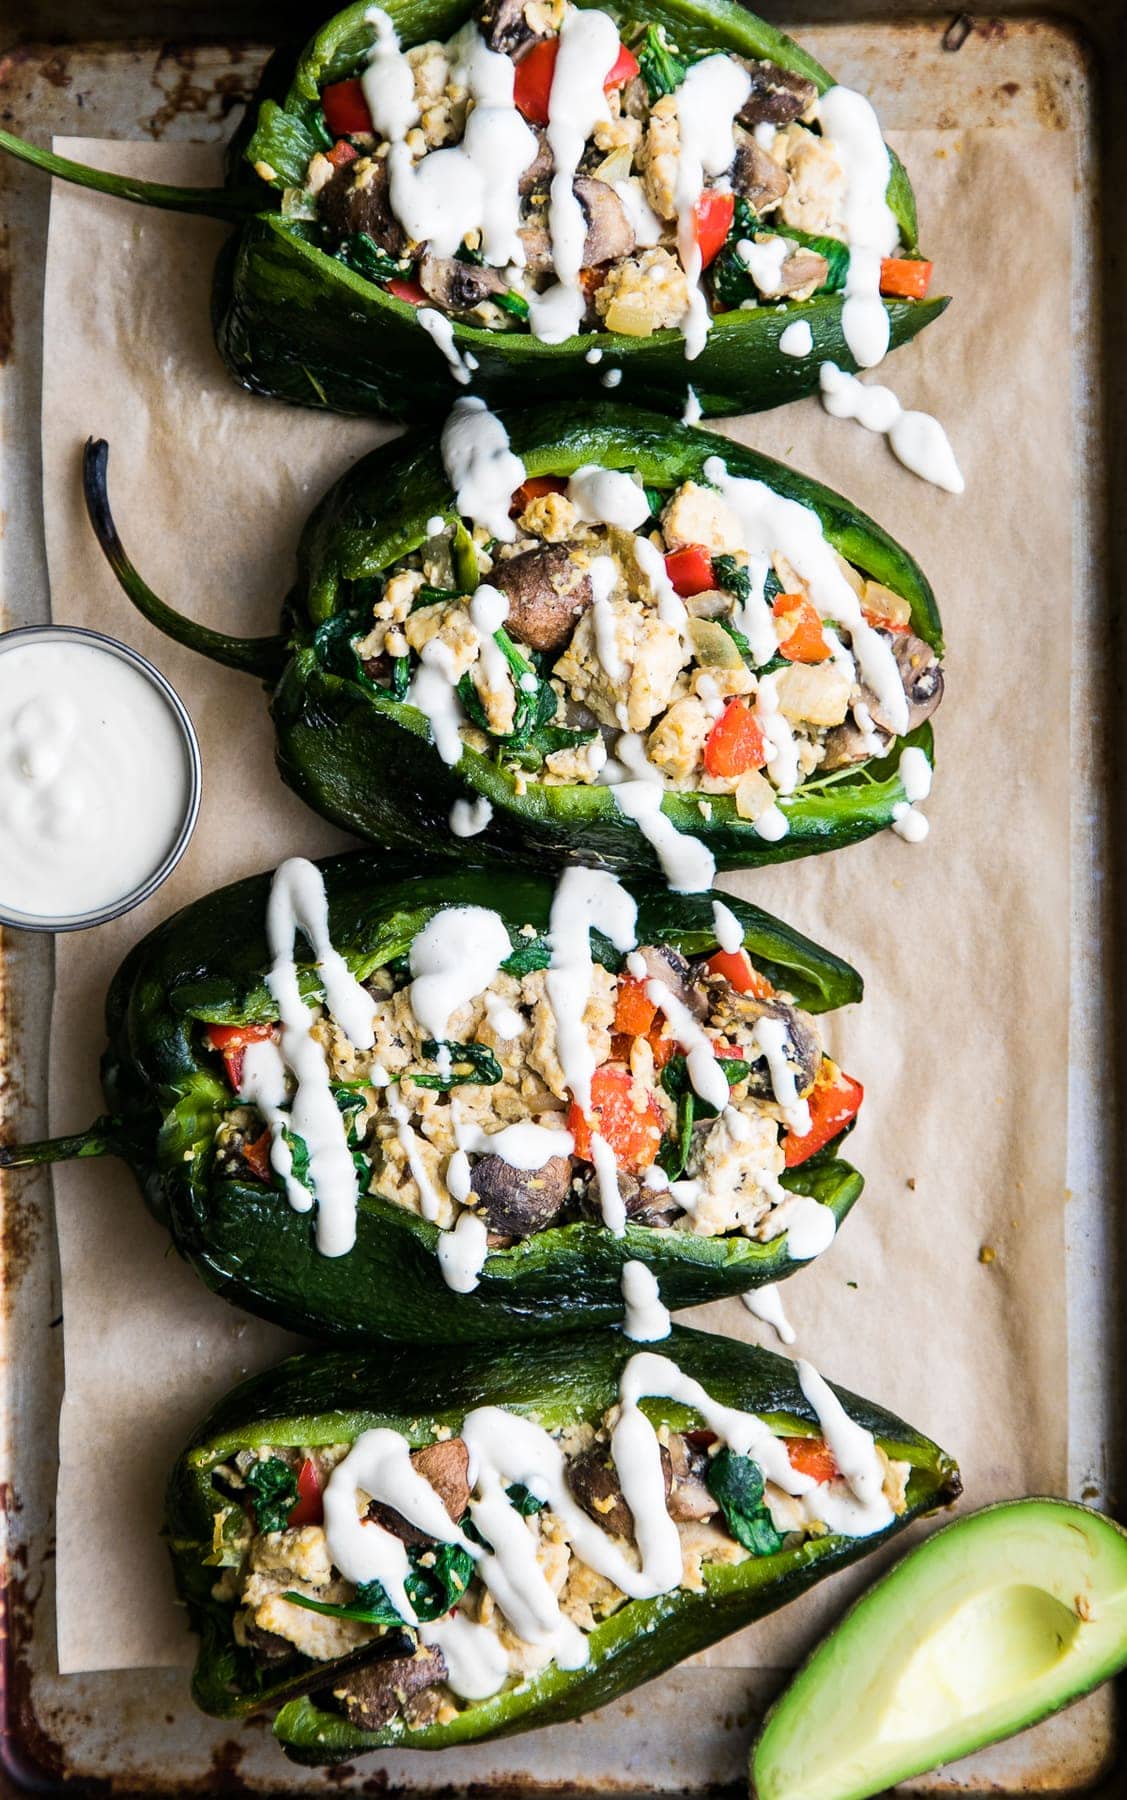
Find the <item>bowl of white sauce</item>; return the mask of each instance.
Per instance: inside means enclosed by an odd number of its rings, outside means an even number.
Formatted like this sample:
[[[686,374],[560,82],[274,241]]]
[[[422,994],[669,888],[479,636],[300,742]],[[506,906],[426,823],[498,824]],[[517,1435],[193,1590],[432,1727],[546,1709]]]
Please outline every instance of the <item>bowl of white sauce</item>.
[[[180,697],[155,667],[126,645],[92,630],[65,626],[37,626],[0,633],[0,924],[37,931],[66,931],[87,928],[120,916],[150,896],[168,876],[186,850],[198,815],[202,785],[201,757],[195,730]]]

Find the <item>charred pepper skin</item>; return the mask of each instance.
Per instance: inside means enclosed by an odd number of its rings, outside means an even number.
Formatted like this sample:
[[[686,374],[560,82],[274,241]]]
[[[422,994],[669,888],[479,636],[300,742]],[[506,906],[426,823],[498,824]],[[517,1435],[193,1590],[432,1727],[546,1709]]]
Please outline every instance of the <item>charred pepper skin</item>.
[[[258,672],[271,687],[277,758],[282,777],[320,814],[363,837],[395,848],[463,857],[467,848],[449,832],[449,814],[455,800],[487,797],[493,814],[471,851],[515,862],[559,863],[573,857],[617,871],[660,876],[658,859],[635,823],[619,812],[609,787],[547,786],[525,776],[525,793],[497,761],[466,746],[455,768],[440,761],[424,714],[365,679],[347,645],[366,629],[365,613],[352,597],[353,584],[379,574],[426,541],[428,520],[458,517],[434,430],[408,433],[364,457],[319,503],[299,541],[297,582],[287,601],[281,637],[261,641],[229,638],[182,618],[153,595],[129,562],[114,530],[106,496],[104,444],[88,447],[86,489],[93,526],[127,595],[159,629],[227,665]],[[910,602],[912,631],[941,654],[943,630],[932,589],[915,560],[871,518],[823,485],[743,446],[647,412],[605,404],[500,414],[528,476],[571,474],[584,463],[638,471],[646,484],[668,489],[701,477],[709,457],[722,455],[731,474],[758,479],[817,513],[827,538],[844,557]],[[711,817],[701,815],[696,794],[666,793],[662,809],[676,826],[703,841],[721,869],[761,866],[836,849],[886,829],[907,797],[898,774],[899,752],[910,743],[933,755],[929,722],[893,745],[890,755],[851,777],[783,803],[790,829],[779,842],[768,842],[738,815],[732,795],[709,796]]]
[[[212,1597],[216,1570],[203,1562],[211,1551],[217,1498],[210,1471],[243,1448],[340,1443],[375,1425],[401,1430],[413,1445],[432,1441],[439,1429],[457,1433],[467,1412],[486,1403],[533,1415],[548,1429],[576,1420],[598,1421],[615,1401],[622,1369],[638,1348],[613,1330],[575,1334],[563,1359],[547,1345],[524,1343],[468,1349],[455,1360],[440,1352],[322,1353],[298,1357],[232,1391],[202,1424],[176,1465],[167,1490],[166,1527],[178,1590],[202,1643],[192,1687],[197,1703],[207,1712],[234,1718],[282,1704],[273,1728],[286,1753],[301,1764],[328,1765],[383,1746],[437,1749],[508,1735],[578,1716],[609,1701],[793,1598],[817,1581],[884,1543],[920,1515],[952,1503],[962,1489],[957,1466],[945,1452],[892,1414],[843,1390],[837,1390],[851,1416],[872,1433],[889,1456],[911,1463],[906,1512],[883,1533],[854,1541],[833,1535],[733,1566],[708,1568],[704,1594],[679,1590],[650,1601],[630,1601],[590,1634],[590,1664],[573,1672],[551,1666],[512,1691],[472,1706],[449,1723],[407,1730],[400,1721],[366,1733],[317,1703],[309,1691],[331,1692],[334,1665],[302,1665],[297,1673],[262,1686],[234,1645],[230,1610]],[[668,1357],[722,1403],[765,1416],[785,1435],[817,1434],[819,1427],[788,1360],[753,1346],[674,1326],[669,1338],[648,1348]],[[646,1407],[654,1418],[683,1419],[683,1409],[661,1401]]]
[[[478,1289],[462,1296],[446,1288],[437,1263],[437,1227],[374,1194],[360,1197],[356,1248],[343,1258],[324,1258],[314,1246],[314,1216],[295,1213],[280,1193],[260,1182],[222,1178],[213,1165],[214,1129],[234,1098],[214,1056],[201,1044],[201,1024],[257,1022],[277,1016],[263,981],[270,962],[265,936],[268,875],[220,889],[167,920],[130,952],[109,989],[102,1081],[111,1115],[88,1138],[0,1152],[0,1165],[18,1166],[81,1154],[119,1154],[131,1164],[151,1209],[208,1287],[246,1309],[313,1337],[354,1341],[469,1342],[551,1334],[622,1319],[621,1270],[626,1259],[642,1260],[658,1275],[665,1302],[675,1309],[784,1278],[802,1266],[787,1257],[785,1237],[763,1245],[742,1237],[708,1239],[632,1223],[621,1240],[593,1221],[556,1226],[488,1256]],[[359,978],[402,953],[434,912],[447,905],[484,905],[502,913],[517,948],[522,924],[546,933],[554,883],[544,876],[410,863],[361,851],[322,863],[334,940]],[[808,1011],[819,1012],[861,1000],[862,980],[850,966],[749,904],[729,897],[756,967]],[[681,896],[638,886],[640,942],[670,942],[692,956],[715,948],[711,895]],[[862,1176],[835,1154],[841,1138],[784,1176],[785,1185],[829,1204],[839,1225],[862,1191]],[[318,993],[312,966],[303,974],[303,992]]]
[[[443,354],[418,324],[413,306],[353,272],[319,246],[317,227],[281,216],[282,188],[301,183],[312,153],[328,146],[319,107],[321,87],[357,73],[372,41],[364,0],[330,19],[297,59],[280,52],[266,66],[257,98],[229,146],[226,187],[207,190],[170,188],[89,170],[0,131],[0,148],[65,179],[142,204],[216,217],[240,225],[218,257],[210,306],[218,350],[235,379],[253,392],[320,409],[414,420],[443,415],[458,392]],[[548,346],[524,331],[495,332],[453,321],[454,344],[477,359],[473,388],[492,405],[563,401],[600,393],[599,374],[611,367],[622,369],[622,399],[680,416],[690,382],[707,417],[773,408],[817,390],[819,364],[827,359],[852,372],[858,367],[843,338],[841,292],[717,315],[702,355],[687,363],[682,333],[666,329],[643,339],[599,331]],[[834,84],[831,75],[790,38],[728,0],[640,0],[631,13],[638,23],[663,22],[688,48],[730,50],[747,58],[766,59],[813,82],[821,94]],[[448,38],[473,12],[466,0],[389,0],[386,8],[406,44]],[[909,341],[948,306],[946,296],[921,300],[885,299],[892,349]],[[909,256],[918,250],[914,194],[904,168],[893,151],[887,197]],[[807,358],[789,357],[778,349],[782,331],[798,318],[809,322],[814,346]],[[593,343],[604,352],[599,369],[586,365],[585,353]],[[258,163],[276,171],[272,184],[255,172]]]

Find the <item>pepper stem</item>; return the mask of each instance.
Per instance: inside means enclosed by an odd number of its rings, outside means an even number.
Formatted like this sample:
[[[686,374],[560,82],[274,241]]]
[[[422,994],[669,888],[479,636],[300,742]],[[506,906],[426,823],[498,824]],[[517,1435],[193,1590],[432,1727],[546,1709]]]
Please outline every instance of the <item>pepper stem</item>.
[[[121,1121],[109,1116],[102,1116],[83,1132],[23,1145],[0,1146],[0,1169],[33,1167],[56,1162],[121,1153],[119,1135]]]
[[[157,628],[175,640],[221,664],[272,682],[280,675],[286,656],[286,642],[283,637],[239,638],[212,630],[177,613],[152,592],[131,562],[119,538],[110,507],[107,484],[109,447],[105,440],[87,440],[83,462],[83,483],[88,515],[96,537],[122,589],[137,609]]]
[[[260,199],[253,191],[228,189],[224,187],[190,188],[143,181],[80,164],[0,129],[0,150],[24,162],[71,183],[125,200],[161,209],[211,217],[228,222],[244,221],[260,208]]]

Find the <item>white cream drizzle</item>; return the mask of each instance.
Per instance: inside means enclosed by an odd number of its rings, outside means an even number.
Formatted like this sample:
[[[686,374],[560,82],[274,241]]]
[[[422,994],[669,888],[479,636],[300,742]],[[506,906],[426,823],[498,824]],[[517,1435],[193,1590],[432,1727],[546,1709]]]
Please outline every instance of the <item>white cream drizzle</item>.
[[[770,1325],[781,1343],[790,1346],[796,1342],[796,1333],[786,1316],[778,1287],[774,1284],[767,1284],[740,1295],[746,1309],[759,1320]]]
[[[899,239],[899,228],[885,198],[892,166],[875,112],[865,96],[839,84],[822,95],[817,106],[824,135],[830,142],[847,177],[843,218],[850,253],[842,315],[843,334],[855,362],[865,369],[881,362],[889,346],[889,318],[880,296],[881,261],[895,252]]]
[[[781,1189],[782,1199],[768,1220],[764,1240],[769,1242],[786,1233],[788,1256],[795,1261],[813,1260],[832,1244],[836,1231],[836,1218],[831,1208],[809,1195],[791,1193]]]
[[[437,1252],[440,1269],[447,1287],[458,1293],[469,1293],[478,1286],[480,1276],[488,1251],[488,1229],[486,1223],[471,1211],[466,1210],[460,1214],[452,1230],[441,1232],[438,1241]]]
[[[929,834],[930,826],[928,819],[913,806],[905,802],[896,802],[892,810],[892,831],[905,841],[913,844],[923,842]]]
[[[620,781],[610,788],[618,810],[634,822],[655,851],[669,887],[675,892],[695,892],[707,890],[712,884],[716,868],[714,856],[700,839],[680,831],[662,811],[662,787],[648,779]]]
[[[796,359],[803,359],[809,356],[813,349],[813,335],[809,320],[795,320],[784,329],[779,338],[779,349],[783,354]]]
[[[923,411],[905,410],[893,390],[878,384],[866,385],[828,360],[820,365],[819,376],[823,408],[834,417],[854,420],[871,432],[886,436],[895,455],[907,469],[928,482],[955,495],[964,493],[966,485],[945,430],[937,419]]]
[[[821,617],[835,619],[849,631],[853,653],[864,680],[877,696],[897,736],[908,730],[908,705],[898,667],[890,645],[863,617],[859,598],[838,567],[833,548],[825,538],[820,520],[814,510],[776,492],[756,479],[731,476],[720,456],[705,463],[704,478],[716,487],[738,516],[748,551],[769,557],[780,551],[806,583],[813,603]],[[761,691],[771,676],[760,682]]]
[[[275,1060],[256,1047],[248,1047],[250,1069],[244,1061],[245,1098],[263,1102],[272,1133],[271,1163],[285,1179],[288,1199],[299,1210],[308,1210],[306,1190],[292,1177],[292,1158],[280,1138],[284,1125],[304,1140],[309,1156],[309,1186],[318,1203],[316,1242],[320,1254],[335,1257],[351,1251],[356,1237],[357,1178],[347,1140],[347,1127],[334,1098],[325,1051],[312,1035],[313,1015],[301,996],[294,951],[299,928],[311,946],[324,989],[326,1009],[358,1048],[371,1048],[374,1041],[374,1003],[333,946],[329,933],[327,896],[319,869],[305,859],[293,858],[280,865],[271,884],[266,923],[272,965],[265,982],[278,1008],[281,1027],[280,1059],[291,1072],[296,1084],[288,1121],[281,1119],[280,1107],[284,1089]]]
[[[649,584],[661,620],[683,634],[687,626],[688,618],[687,608],[675,589],[667,571],[664,557],[648,537],[637,535],[634,541],[635,559],[640,570]]]
[[[636,945],[636,901],[608,872],[571,867],[560,877],[553,901],[549,924],[550,961],[546,976],[546,992],[555,1022],[558,1058],[568,1088],[585,1117],[591,1114],[591,1086],[596,1064],[583,1020],[594,982],[589,932],[598,928],[623,955]],[[591,1130],[592,1156],[605,1224],[618,1236],[625,1231],[625,1208],[619,1192],[614,1152],[597,1131]]]
[[[766,1061],[775,1100],[789,1129],[799,1136],[805,1136],[811,1129],[810,1109],[807,1102],[799,1098],[795,1073],[787,1057],[788,1030],[783,1020],[763,1015],[757,1020],[752,1033],[752,1043]]]
[[[690,384],[687,389],[686,399],[681,416],[683,423],[691,426],[697,424],[702,416],[702,409],[700,401],[694,388]]]
[[[648,517],[650,509],[643,487],[629,475],[620,471],[603,468],[595,464],[584,464],[575,471],[568,481],[567,494],[580,522],[593,525],[608,525],[634,532]]]
[[[511,451],[507,431],[499,418],[477,397],[467,397],[456,401],[442,429],[441,444],[443,467],[454,491],[459,512],[503,542],[513,542],[517,528],[509,513],[512,495],[523,483],[526,471],[523,462]]]
[[[697,242],[695,209],[705,187],[706,177],[722,175],[732,164],[734,153],[733,122],[749,95],[752,81],[744,68],[728,56],[715,54],[692,64],[675,92],[680,137],[674,197],[676,206],[678,254],[689,283],[690,304],[682,322],[686,360],[693,361],[702,351],[711,325],[708,303],[699,281],[702,271],[701,251]]]
[[[453,835],[460,838],[466,838],[478,835],[485,830],[492,818],[493,810],[491,802],[485,796],[480,796],[472,802],[464,799],[456,800],[452,805],[449,817],[449,826]]]
[[[578,1560],[635,1599],[650,1599],[678,1588],[683,1576],[678,1527],[667,1511],[659,1437],[640,1405],[647,1398],[666,1398],[690,1408],[734,1453],[752,1457],[802,1520],[817,1521],[853,1536],[881,1530],[893,1517],[882,1492],[883,1474],[872,1437],[850,1419],[832,1391],[807,1363],[797,1365],[803,1392],[816,1414],[842,1476],[822,1485],[792,1468],[785,1445],[759,1416],[722,1405],[667,1357],[645,1350],[629,1358],[620,1378],[618,1413],[609,1448],[624,1500],[633,1515],[638,1555],[627,1553],[581,1508],[570,1489],[562,1446],[534,1420],[499,1407],[485,1405],[468,1413],[460,1430],[469,1457],[470,1517],[488,1547],[470,1539],[451,1522],[437,1493],[412,1466],[407,1438],[384,1427],[365,1431],[330,1475],[324,1495],[326,1537],[331,1558],[344,1577],[357,1584],[378,1580],[405,1621],[416,1622],[403,1585],[410,1566],[403,1543],[365,1516],[370,1498],[393,1509],[438,1542],[459,1544],[473,1558],[477,1573],[519,1639],[543,1649],[564,1669],[581,1668],[589,1658],[588,1639],[563,1613],[536,1555],[537,1534],[511,1504],[506,1490],[515,1483],[527,1487],[560,1519]],[[452,1689],[466,1699],[484,1699],[504,1685],[509,1662],[496,1636],[458,1616],[419,1628],[421,1640],[444,1649]]]
[[[433,340],[447,362],[454,380],[462,385],[469,385],[472,372],[468,361],[459,350],[454,339],[454,324],[450,317],[433,307],[420,307],[416,309],[416,321]]]
[[[729,1100],[729,1084],[717,1058],[711,1041],[689,1009],[663,980],[652,978],[645,982],[646,997],[667,1019],[678,1045],[686,1053],[686,1068],[694,1092],[720,1113],[727,1108]]]
[[[744,945],[744,930],[738,919],[726,903],[719,899],[713,899],[713,922],[716,939],[720,949],[730,954],[737,953]]]
[[[578,332],[587,305],[579,282],[588,221],[572,187],[587,140],[599,123],[609,122],[610,114],[603,84],[619,53],[619,28],[608,15],[597,10],[568,9],[562,22],[550,94],[546,138],[553,155],[554,171],[550,189],[549,218],[553,260],[558,280],[541,295],[529,295],[531,331],[547,343],[559,343]]]
[[[409,993],[411,1009],[426,1036],[440,1041],[446,1037],[451,1016],[488,986],[512,951],[508,930],[498,913],[480,906],[447,907],[434,914],[412,941],[409,954],[409,966],[412,977]]]
[[[620,1281],[625,1308],[624,1335],[636,1342],[654,1342],[667,1338],[671,1329],[671,1320],[669,1312],[662,1302],[657,1278],[643,1262],[631,1259],[624,1264]]]
[[[423,1158],[420,1141],[411,1124],[411,1112],[400,1096],[399,1083],[395,1082],[386,1087],[384,1104],[396,1127],[396,1136],[412,1177],[418,1187],[421,1216],[429,1222],[436,1222],[441,1209],[442,1197],[432,1181]]]
[[[466,718],[455,688],[451,681],[445,646],[434,638],[424,646],[405,697],[406,703],[415,707],[426,716],[435,749],[445,765],[454,767],[460,760],[463,749],[460,729]]]
[[[365,13],[365,21],[375,28],[375,37],[360,81],[376,133],[392,142],[400,141],[419,120],[413,69],[401,49],[395,25],[389,15],[379,7],[373,5]]]

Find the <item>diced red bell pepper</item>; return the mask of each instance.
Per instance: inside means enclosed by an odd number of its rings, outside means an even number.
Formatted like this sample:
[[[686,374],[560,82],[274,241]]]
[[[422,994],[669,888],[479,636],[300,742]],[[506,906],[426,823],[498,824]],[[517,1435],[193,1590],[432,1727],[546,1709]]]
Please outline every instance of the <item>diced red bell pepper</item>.
[[[685,599],[712,589],[716,585],[711,558],[706,548],[701,545],[690,545],[672,552],[665,557],[666,572],[676,593]]]
[[[272,1134],[269,1126],[257,1139],[243,1146],[242,1155],[244,1161],[259,1180],[269,1182],[271,1178],[271,1169],[270,1154],[272,1139]]]
[[[640,63],[626,45],[620,44],[618,55],[604,82],[604,90],[608,92],[625,86],[640,73]]]
[[[392,279],[387,284],[387,291],[396,298],[413,306],[424,306],[430,303],[429,298],[423,289],[415,282],[397,279]]]
[[[549,475],[535,477],[528,477],[513,494],[510,509],[512,515],[517,516],[526,508],[531,501],[545,496],[549,494],[566,492],[567,482],[565,478]]]
[[[637,1174],[652,1164],[660,1147],[663,1130],[663,1118],[654,1095],[648,1095],[643,1110],[636,1110],[633,1097],[634,1082],[629,1070],[615,1064],[607,1064],[596,1070],[592,1079],[590,1116],[586,1116],[574,1100],[569,1109],[567,1124],[574,1138],[576,1156],[591,1162],[592,1134],[597,1132],[610,1145],[619,1168],[630,1174]]]
[[[549,121],[550,95],[559,48],[559,37],[554,37],[536,42],[517,63],[514,81],[514,104],[526,120],[533,125],[546,126]],[[604,90],[608,92],[624,86],[640,72],[640,66],[634,56],[624,45],[620,45],[618,54],[604,81]]]
[[[830,647],[825,638],[820,617],[812,603],[802,595],[784,594],[775,599],[772,611],[785,632],[779,646],[781,656],[793,662],[816,663],[827,660],[831,655]]]
[[[660,1026],[657,1025],[644,1035],[653,1057],[655,1071],[660,1071],[676,1052],[677,1048],[676,1040],[670,1036],[664,1035]],[[614,1032],[611,1039],[611,1062],[629,1065],[634,1047],[638,1040],[637,1035],[630,1035]]]
[[[776,991],[763,975],[755,969],[746,951],[742,948],[734,952],[718,950],[707,959],[706,967],[710,973],[725,977],[736,991],[742,994],[749,994],[756,998],[770,998]]]
[[[359,157],[359,152],[347,138],[340,138],[326,154],[326,158],[336,169],[340,169]]]
[[[800,1136],[788,1131],[783,1140],[785,1164],[790,1169],[802,1164],[839,1134],[858,1113],[864,1094],[863,1086],[825,1058],[823,1062],[824,1079],[821,1073],[813,1090],[807,1098],[811,1120],[811,1130]]]
[[[703,760],[706,773],[716,777],[736,777],[763,767],[767,760],[767,751],[759,722],[744,699],[737,697],[731,699],[709,733],[704,745]]]
[[[694,207],[694,235],[701,255],[702,267],[706,270],[715,259],[728,237],[734,214],[735,194],[706,188],[700,195]]]
[[[328,129],[337,138],[363,133],[371,133],[375,130],[360,78],[353,78],[331,84],[322,91],[321,100]]]
[[[323,1502],[321,1482],[318,1468],[312,1460],[307,1458],[303,1461],[297,1476],[297,1501],[288,1516],[288,1526],[293,1527],[320,1524],[323,1518]]]
[[[797,1472],[808,1476],[820,1484],[835,1479],[839,1472],[834,1456],[827,1443],[822,1438],[788,1437],[784,1441],[791,1466]]]
[[[230,1085],[236,1093],[241,1087],[245,1049],[250,1044],[271,1038],[276,1034],[277,1026],[268,1024],[246,1024],[230,1026],[212,1025],[207,1027],[206,1035],[209,1046],[222,1055]]]
[[[721,1039],[711,1039],[710,1043],[714,1054],[717,1059],[746,1061],[746,1052],[742,1047],[730,1044]]]
[[[555,37],[535,42],[516,65],[514,81],[514,103],[517,109],[528,122],[535,125],[546,126],[549,120],[549,100],[559,46],[559,39]]]
[[[646,994],[647,978],[637,978],[629,974],[619,976],[613,1029],[617,1033],[627,1034],[631,1037],[648,1033],[658,1009]]]
[[[884,296],[922,299],[926,297],[933,269],[933,262],[914,259],[886,258],[881,261],[880,292]]]

